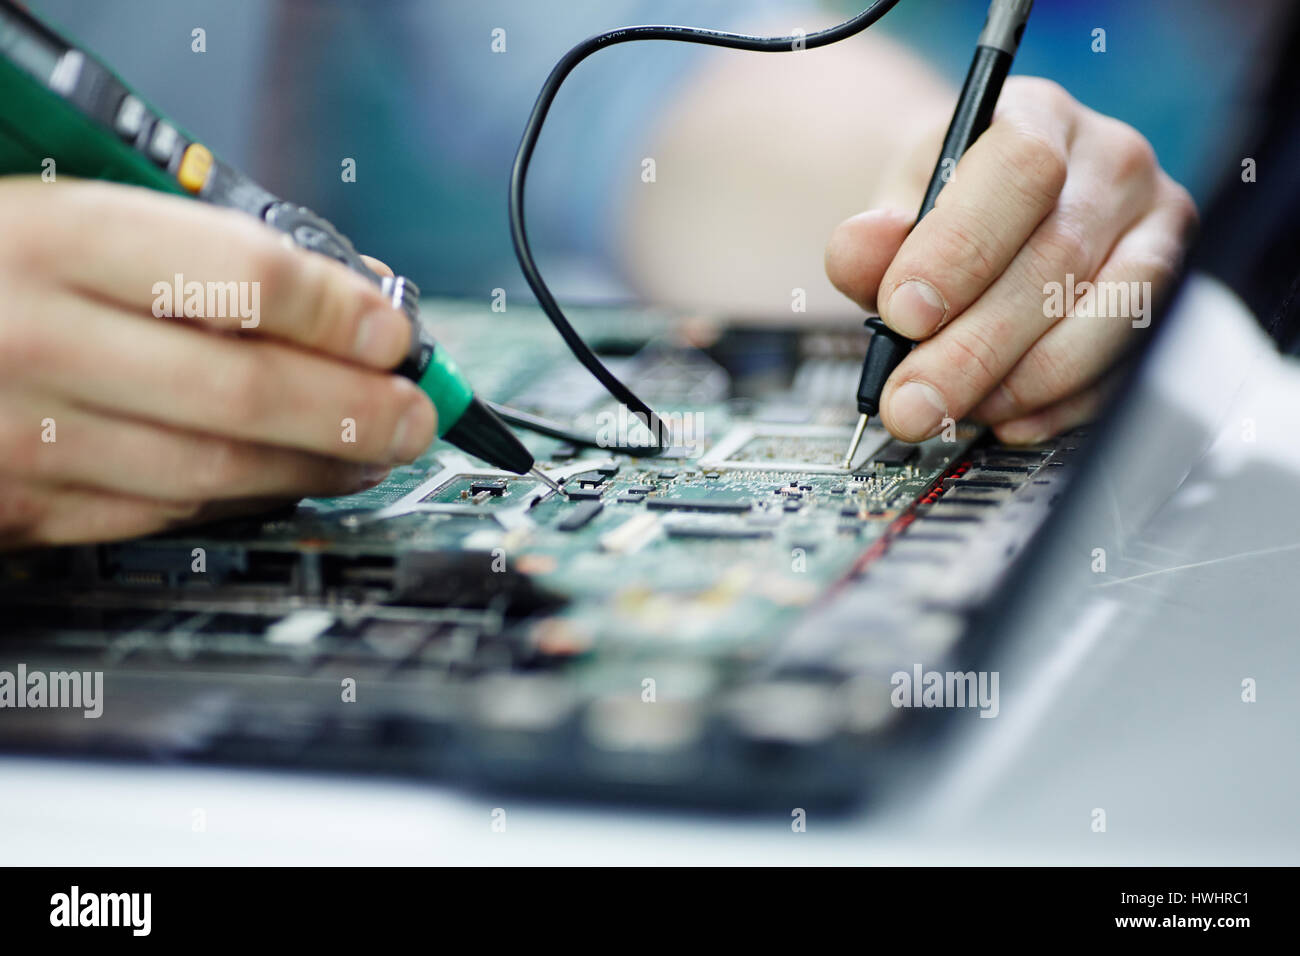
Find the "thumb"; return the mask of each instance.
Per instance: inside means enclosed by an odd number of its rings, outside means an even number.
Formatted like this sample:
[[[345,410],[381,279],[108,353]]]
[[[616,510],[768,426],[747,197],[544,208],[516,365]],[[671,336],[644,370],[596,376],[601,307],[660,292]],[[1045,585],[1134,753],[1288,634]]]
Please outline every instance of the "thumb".
[[[899,209],[878,209],[859,214],[841,223],[833,232],[825,252],[826,275],[837,289],[865,310],[875,313],[877,291],[885,272],[901,246],[913,223],[914,215]]]

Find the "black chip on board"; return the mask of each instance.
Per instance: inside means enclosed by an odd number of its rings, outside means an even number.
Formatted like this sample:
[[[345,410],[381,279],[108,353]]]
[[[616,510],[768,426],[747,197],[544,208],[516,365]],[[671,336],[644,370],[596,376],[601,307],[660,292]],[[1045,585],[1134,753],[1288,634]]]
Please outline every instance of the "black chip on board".
[[[918,456],[919,450],[918,446],[895,440],[891,440],[871,457],[873,463],[896,467],[906,465]]]
[[[599,501],[584,501],[567,513],[556,525],[557,530],[566,531],[573,531],[581,529],[599,514],[603,508],[603,503]]]
[[[671,538],[720,539],[738,540],[767,538],[772,536],[772,531],[766,527],[740,526],[677,525],[666,527],[667,535]]]
[[[654,510],[680,510],[737,513],[743,513],[752,510],[752,504],[749,500],[738,501],[726,499],[697,497],[693,498],[666,498],[655,497],[647,499],[647,507]]]

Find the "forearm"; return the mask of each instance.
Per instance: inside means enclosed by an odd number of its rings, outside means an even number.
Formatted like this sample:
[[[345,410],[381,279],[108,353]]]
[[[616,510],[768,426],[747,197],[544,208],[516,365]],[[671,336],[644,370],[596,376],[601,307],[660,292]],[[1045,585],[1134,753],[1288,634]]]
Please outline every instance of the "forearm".
[[[651,133],[646,156],[655,160],[654,182],[635,181],[622,236],[626,268],[638,290],[651,301],[735,317],[790,320],[797,290],[803,290],[809,315],[861,317],[825,279],[821,251],[835,224],[893,188],[883,182],[891,158],[909,149],[951,110],[955,91],[905,48],[883,37],[869,33],[829,48],[784,54],[714,54],[712,63],[667,110]],[[766,24],[769,33],[789,32],[789,25]]]

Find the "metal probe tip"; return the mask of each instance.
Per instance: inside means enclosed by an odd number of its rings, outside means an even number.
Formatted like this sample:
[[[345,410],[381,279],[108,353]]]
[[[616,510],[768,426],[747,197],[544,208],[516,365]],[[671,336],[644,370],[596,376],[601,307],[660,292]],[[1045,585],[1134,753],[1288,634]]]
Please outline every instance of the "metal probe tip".
[[[560,486],[536,467],[532,467],[530,472],[557,493],[564,494]]]
[[[842,468],[846,470],[850,469],[853,459],[857,452],[869,421],[869,415],[865,414],[861,414],[856,427],[847,453],[842,464]]]

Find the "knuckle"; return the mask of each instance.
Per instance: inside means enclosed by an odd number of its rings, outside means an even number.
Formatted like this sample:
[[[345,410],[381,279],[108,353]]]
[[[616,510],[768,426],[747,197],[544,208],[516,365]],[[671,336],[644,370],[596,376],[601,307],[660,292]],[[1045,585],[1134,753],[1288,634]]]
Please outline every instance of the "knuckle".
[[[1199,224],[1200,214],[1197,206],[1190,192],[1180,184],[1170,178],[1170,187],[1168,203],[1174,213],[1176,220],[1181,227],[1184,236],[1194,231]]]
[[[15,277],[28,276],[38,279],[56,273],[59,261],[65,257],[76,256],[80,241],[77,232],[68,230],[64,225],[62,217],[52,210],[50,214],[39,216],[25,212],[22,203],[19,208],[11,211],[6,221],[0,223],[0,251],[7,273]]]
[[[1068,157],[1064,146],[1051,140],[1041,132],[1029,125],[1023,124],[1016,126],[1003,149],[1001,159],[1010,174],[1009,184],[1030,204],[1036,207],[1053,203],[1063,190],[1068,173]]]
[[[975,283],[981,285],[990,281],[998,274],[999,264],[996,258],[997,237],[987,224],[974,215],[952,210],[953,214],[946,217],[943,228],[937,230],[927,243],[927,269],[915,271],[919,274],[945,280],[954,272],[963,284]],[[900,277],[889,282],[890,292],[906,278]],[[938,286],[942,290],[949,282],[941,281]]]
[[[1071,94],[1058,82],[1045,77],[1024,76],[1013,78],[1007,82],[1014,90],[1017,97],[1036,103],[1053,112],[1062,112],[1072,107],[1075,101]]]
[[[47,462],[42,460],[46,457],[40,454],[42,444],[39,435],[39,425],[34,423],[35,427],[17,423],[11,415],[0,418],[0,459],[5,473],[28,476],[39,476],[46,470]]]
[[[15,482],[2,482],[0,486],[0,542],[24,542],[32,539],[35,531],[46,518],[49,510],[47,499],[30,486]]]
[[[267,371],[264,363],[251,348],[237,360],[230,362],[210,378],[213,407],[219,409],[222,418],[237,427],[244,429],[260,420],[266,411],[265,401],[267,394]]]
[[[949,334],[940,338],[940,352],[937,356],[946,374],[957,374],[968,387],[963,390],[982,396],[997,383],[1001,376],[997,371],[1000,365],[998,350],[987,334],[977,328],[968,322],[966,327],[954,325]]]
[[[1157,157],[1153,146],[1144,136],[1131,126],[1118,120],[1110,120],[1111,128],[1107,150],[1116,167],[1118,177],[1122,180],[1137,179],[1150,176],[1158,169]]]
[[[1055,217],[1045,228],[1040,229],[1029,246],[1028,266],[1034,274],[1034,278],[1042,285],[1058,280],[1067,272],[1091,274],[1091,247],[1082,227],[1063,217]]]
[[[1084,378],[1082,362],[1073,353],[1045,344],[1031,350],[1022,362],[1022,372],[1009,376],[1005,386],[1020,399],[1019,407],[1026,410],[1072,393],[1082,384]],[[1040,395],[1042,400],[1030,403],[1029,399]]]
[[[0,317],[0,369],[6,380],[14,380],[33,369],[49,368],[55,356],[50,355],[42,323],[30,320],[25,314],[25,305],[11,302],[14,311]]]
[[[1183,259],[1183,252],[1180,245],[1170,241],[1163,249],[1152,249],[1145,252],[1132,254],[1125,262],[1126,266],[1142,279],[1151,282],[1155,290],[1163,290],[1175,279],[1180,271]]]
[[[262,303],[278,311],[284,310],[303,292],[300,286],[302,269],[300,257],[265,228],[249,229],[248,264],[252,280],[260,283]]]
[[[381,455],[387,451],[389,440],[394,431],[401,409],[389,389],[384,387],[387,383],[371,380],[368,376],[358,381],[350,390],[348,398],[345,403],[346,415],[356,422],[356,443],[354,447],[369,456]]]
[[[226,496],[230,488],[239,484],[247,475],[249,471],[247,456],[244,452],[244,446],[233,440],[221,438],[210,438],[202,441],[192,454],[189,480],[185,483],[200,500]]]
[[[337,343],[340,336],[346,335],[342,313],[338,307],[340,298],[335,292],[332,269],[328,260],[321,257],[312,257],[300,264],[295,294],[296,298],[291,306],[286,305],[291,314],[294,338],[313,348],[326,348]]]

